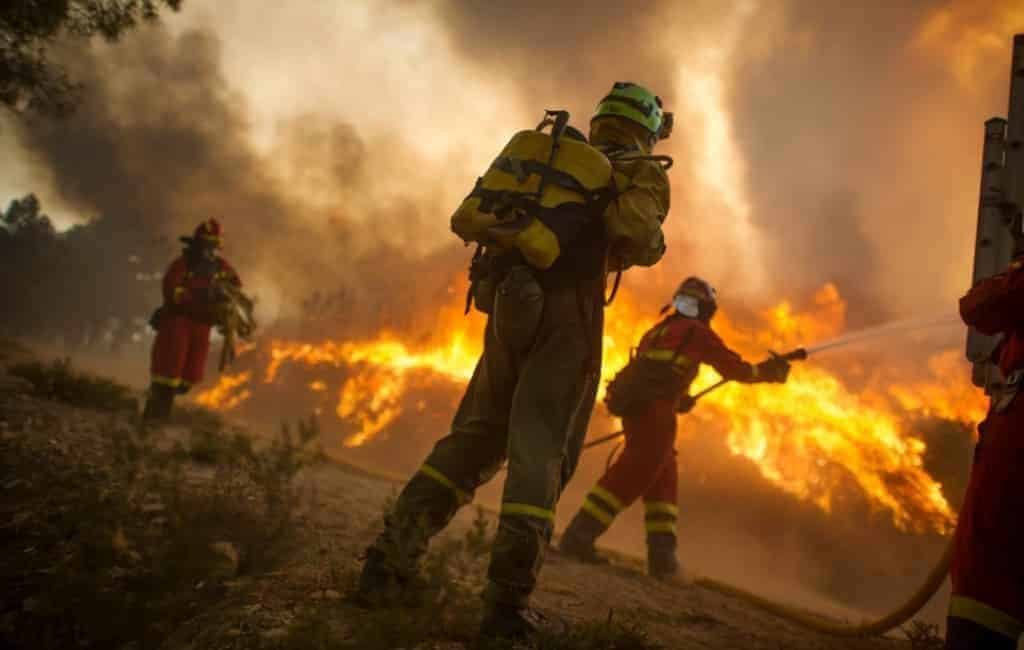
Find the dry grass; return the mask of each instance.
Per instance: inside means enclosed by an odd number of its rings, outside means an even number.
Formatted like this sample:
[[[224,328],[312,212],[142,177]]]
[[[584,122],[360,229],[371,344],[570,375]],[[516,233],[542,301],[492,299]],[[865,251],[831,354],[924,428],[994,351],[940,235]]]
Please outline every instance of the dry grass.
[[[14,364],[8,367],[7,373],[25,379],[32,385],[34,395],[41,398],[64,402],[78,407],[104,411],[134,411],[138,408],[137,400],[132,394],[131,389],[112,380],[76,370],[68,359],[61,359],[46,363],[35,361],[28,361]]]
[[[300,424],[295,434],[286,426],[271,444],[257,448],[242,435],[207,429],[191,438],[201,446],[160,446],[150,433],[113,421],[91,454],[41,455],[29,437],[4,437],[0,468],[9,488],[1,493],[0,518],[13,523],[0,528],[0,576],[5,586],[2,603],[5,614],[0,623],[0,646],[43,650],[74,647],[157,647],[175,630],[224,598],[229,581],[248,574],[269,571],[287,557],[295,539],[292,515],[297,497],[292,484],[299,470],[317,457],[310,448],[318,433],[314,420]],[[199,472],[193,460],[201,460],[207,465]]]

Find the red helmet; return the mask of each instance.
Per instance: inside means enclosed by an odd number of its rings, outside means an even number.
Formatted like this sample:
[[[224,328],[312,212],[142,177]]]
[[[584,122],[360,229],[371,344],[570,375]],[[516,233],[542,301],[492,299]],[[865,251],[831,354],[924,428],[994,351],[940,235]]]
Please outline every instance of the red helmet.
[[[717,309],[717,292],[708,282],[698,277],[692,276],[684,280],[679,286],[673,296],[673,305],[682,315],[694,318],[698,318],[707,322],[712,318]]]
[[[197,226],[191,239],[195,243],[204,243],[211,244],[217,248],[221,248],[221,241],[222,231],[220,223],[215,218],[211,218],[204,221]]]
[[[684,280],[677,289],[674,295],[687,295],[692,296],[701,301],[709,302],[717,304],[717,293],[713,287],[706,281],[701,278],[695,276],[691,276]]]

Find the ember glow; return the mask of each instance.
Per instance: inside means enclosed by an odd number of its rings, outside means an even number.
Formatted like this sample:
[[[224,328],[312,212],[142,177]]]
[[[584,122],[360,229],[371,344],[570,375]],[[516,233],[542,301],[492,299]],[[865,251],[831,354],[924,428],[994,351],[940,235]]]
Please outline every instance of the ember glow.
[[[970,385],[968,368],[956,349],[936,355],[911,378],[878,377],[856,392],[848,387],[841,376],[812,363],[795,364],[787,385],[728,385],[708,395],[692,415],[702,432],[722,434],[731,453],[754,462],[763,477],[782,490],[831,513],[845,491],[856,490],[904,531],[945,533],[952,527],[955,517],[938,484],[923,467],[926,444],[913,429],[913,418],[936,417],[972,424],[984,414],[984,395]],[[481,319],[464,317],[458,308],[450,307],[439,312],[434,329],[440,336],[417,344],[397,332],[381,332],[374,340],[309,342],[273,340],[249,357],[265,364],[261,372],[221,376],[219,384],[199,395],[200,404],[223,410],[235,409],[252,396],[255,381],[273,385],[281,381],[287,365],[318,372],[332,367],[346,370],[346,380],[335,389],[319,374],[303,380],[309,391],[322,395],[337,391],[336,416],[357,430],[342,441],[349,447],[362,446],[383,433],[407,409],[424,409],[409,396],[415,387],[446,381],[457,387],[467,383],[481,349]],[[763,358],[767,350],[785,351],[802,344],[818,342],[845,332],[846,305],[835,286],[828,284],[799,305],[785,301],[756,315],[756,322],[738,323],[724,313],[716,317],[715,328],[729,344],[752,360]],[[624,296],[610,309],[604,340],[603,385],[628,361],[630,350],[655,320],[657,314]],[[694,387],[695,391],[719,379],[712,369],[703,369]]]

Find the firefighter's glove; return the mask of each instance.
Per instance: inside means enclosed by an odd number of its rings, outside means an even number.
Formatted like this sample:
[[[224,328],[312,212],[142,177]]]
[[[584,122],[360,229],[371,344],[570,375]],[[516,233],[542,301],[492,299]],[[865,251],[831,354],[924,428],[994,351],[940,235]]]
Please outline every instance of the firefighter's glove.
[[[790,368],[790,363],[779,357],[772,357],[758,364],[755,368],[757,373],[756,378],[758,382],[771,383],[784,383],[787,381]]]

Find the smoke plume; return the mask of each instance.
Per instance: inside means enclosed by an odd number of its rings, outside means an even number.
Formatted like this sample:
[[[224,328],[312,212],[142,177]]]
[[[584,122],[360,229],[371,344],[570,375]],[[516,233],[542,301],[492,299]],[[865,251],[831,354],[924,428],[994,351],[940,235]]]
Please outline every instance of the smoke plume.
[[[831,279],[846,291],[860,287],[873,318],[942,310],[966,287],[973,244],[982,125],[990,114],[1005,114],[1011,34],[1024,27],[1024,16],[1008,14],[1012,3],[927,3],[793,3],[764,5],[733,65],[732,92],[733,121],[746,159],[755,219],[770,251],[766,263],[783,287],[812,286]]]
[[[145,259],[149,271],[161,270],[173,254],[178,236],[188,235],[200,220],[217,216],[225,226],[226,256],[240,269],[249,284],[294,315],[301,300],[313,293],[346,293],[346,311],[368,317],[373,328],[382,303],[419,303],[399,278],[424,261],[422,241],[427,240],[423,213],[435,207],[424,193],[392,194],[395,182],[373,177],[388,160],[372,160],[367,143],[353,125],[316,114],[305,114],[280,122],[273,150],[264,156],[252,145],[247,104],[222,74],[219,38],[207,30],[189,30],[176,37],[164,28],[147,28],[116,46],[68,47],[67,60],[71,72],[86,88],[81,106],[68,121],[37,120],[15,125],[19,142],[52,178],[53,193],[88,219],[101,217],[106,228],[125,233],[124,241],[161,241],[166,259]],[[438,286],[444,289],[465,259],[453,254],[449,259],[429,259]],[[105,258],[125,259],[139,251],[128,248],[105,250]],[[402,143],[394,143],[387,153],[401,159]],[[419,294],[434,291],[421,285]]]

